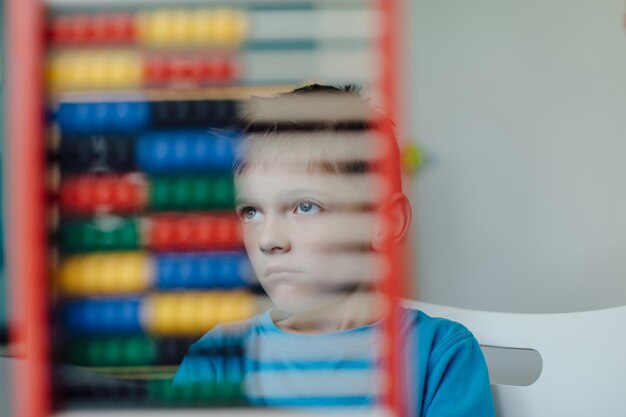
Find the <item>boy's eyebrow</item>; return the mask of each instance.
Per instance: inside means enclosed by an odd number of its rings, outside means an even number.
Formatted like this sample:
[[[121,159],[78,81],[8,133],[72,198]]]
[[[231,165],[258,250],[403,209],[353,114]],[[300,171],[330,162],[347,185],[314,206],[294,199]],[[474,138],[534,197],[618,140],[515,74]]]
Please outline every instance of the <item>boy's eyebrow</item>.
[[[305,188],[296,189],[285,192],[282,199],[289,199],[297,197],[300,195],[309,194],[313,194],[318,195],[324,198],[332,198],[332,196],[321,191],[318,191]],[[244,198],[235,198],[235,206],[244,205],[255,205],[252,199],[242,197]]]
[[[236,198],[235,200],[235,204],[236,206],[243,205],[253,205],[252,201],[246,198]]]
[[[300,188],[296,189],[290,190],[283,194],[287,197],[292,197],[303,194],[314,194],[322,196],[326,198],[332,198],[332,196],[320,190],[313,190],[309,188]]]

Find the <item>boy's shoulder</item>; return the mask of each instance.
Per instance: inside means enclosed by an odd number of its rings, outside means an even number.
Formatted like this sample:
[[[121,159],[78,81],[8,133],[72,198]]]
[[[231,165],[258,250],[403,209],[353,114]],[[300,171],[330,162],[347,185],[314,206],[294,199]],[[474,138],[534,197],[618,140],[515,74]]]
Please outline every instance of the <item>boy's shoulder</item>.
[[[432,335],[433,338],[442,339],[453,337],[461,337],[471,335],[471,332],[462,324],[446,318],[438,317],[433,317],[420,310],[407,308],[403,308],[405,322],[405,326],[416,327],[419,329],[421,335]]]
[[[445,318],[437,317],[432,317],[420,310],[410,309],[404,309],[404,320],[403,325],[404,331],[412,333],[417,337],[420,353],[427,353],[431,360],[435,359],[449,349],[454,346],[465,341],[472,344],[476,341],[472,333],[462,324]]]
[[[240,347],[244,342],[246,337],[248,337],[251,331],[263,325],[267,313],[263,313],[254,316],[246,320],[220,323],[205,333],[190,347],[190,351],[203,351],[215,349],[230,348]]]

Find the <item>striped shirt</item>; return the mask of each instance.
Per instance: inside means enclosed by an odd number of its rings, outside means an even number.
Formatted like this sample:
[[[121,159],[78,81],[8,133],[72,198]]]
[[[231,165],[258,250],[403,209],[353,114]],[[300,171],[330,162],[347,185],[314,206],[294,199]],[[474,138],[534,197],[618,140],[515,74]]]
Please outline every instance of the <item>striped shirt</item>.
[[[174,384],[214,383],[218,384],[240,382],[244,388],[247,401],[253,406],[296,407],[340,407],[363,409],[377,405],[381,392],[381,367],[380,354],[381,338],[380,323],[339,332],[310,335],[285,332],[274,324],[271,310],[237,325],[220,325],[208,332],[190,348],[175,377]],[[469,331],[459,324],[443,319],[434,319],[418,311],[403,309],[401,314],[402,336],[404,348],[404,400],[408,416],[494,416],[486,367],[478,344]]]

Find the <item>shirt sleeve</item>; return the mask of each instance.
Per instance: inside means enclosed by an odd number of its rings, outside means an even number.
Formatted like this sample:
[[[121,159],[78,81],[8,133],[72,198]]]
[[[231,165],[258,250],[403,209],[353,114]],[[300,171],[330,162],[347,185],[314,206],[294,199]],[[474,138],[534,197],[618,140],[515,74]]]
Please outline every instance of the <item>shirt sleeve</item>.
[[[428,363],[428,376],[425,388],[422,417],[494,417],[495,415],[486,364],[479,344],[469,331],[465,331],[451,340],[435,352]]]
[[[206,348],[202,344],[202,340],[192,345],[179,367],[172,383],[176,386],[180,386],[201,383],[210,383],[215,382],[216,376],[216,366],[214,359],[211,355],[206,354]]]

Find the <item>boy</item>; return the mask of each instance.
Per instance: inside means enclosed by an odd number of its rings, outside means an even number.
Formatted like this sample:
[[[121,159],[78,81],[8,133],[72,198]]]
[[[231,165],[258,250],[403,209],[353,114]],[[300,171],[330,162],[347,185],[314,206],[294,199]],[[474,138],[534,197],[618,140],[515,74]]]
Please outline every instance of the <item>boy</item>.
[[[252,100],[247,113],[251,121],[240,157],[235,167],[236,209],[242,222],[245,247],[258,280],[276,307],[243,323],[216,326],[191,347],[175,377],[175,384],[223,383],[234,370],[220,354],[235,340],[244,348],[237,372],[243,380],[247,400],[254,405],[320,407],[366,407],[376,405],[380,389],[380,328],[383,317],[374,284],[386,270],[381,252],[385,241],[402,241],[410,222],[410,206],[402,191],[399,171],[391,183],[385,182],[376,170],[382,154],[398,159],[397,144],[383,148],[368,127],[375,114],[354,89],[312,85],[273,98]],[[421,312],[403,309],[400,318],[404,365],[404,406],[408,416],[437,417],[450,416],[494,416],[486,367],[479,346],[469,331],[457,323],[429,317]],[[384,205],[392,219],[383,227],[379,213]]]

